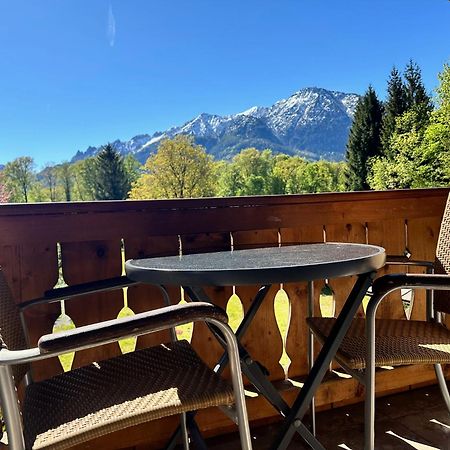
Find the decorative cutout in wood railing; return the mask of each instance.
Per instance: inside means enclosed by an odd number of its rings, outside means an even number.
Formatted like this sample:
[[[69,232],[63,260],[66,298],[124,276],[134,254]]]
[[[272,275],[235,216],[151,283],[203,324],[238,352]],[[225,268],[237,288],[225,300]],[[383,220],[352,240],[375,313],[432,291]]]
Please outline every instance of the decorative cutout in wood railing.
[[[240,298],[236,293],[235,286],[232,287],[233,290],[231,295],[227,302],[226,311],[229,320],[229,324],[233,331],[236,332],[244,316],[244,310],[242,302]]]
[[[135,351],[137,340],[136,336],[124,339],[118,341],[119,346],[122,354]],[[117,318],[121,318],[125,317],[134,316],[135,312],[128,306],[128,287],[122,288],[123,294],[124,305],[119,312]],[[123,239],[121,239],[121,248],[122,270],[122,276],[126,275],[125,266],[125,243]]]
[[[61,312],[54,324],[52,328],[52,333],[56,333],[69,330],[76,328],[74,323],[70,316],[66,314],[65,307],[65,302],[63,299],[60,303]],[[56,246],[58,266],[58,279],[54,289],[62,288],[68,286],[64,279],[62,259],[61,247],[60,243],[57,243]],[[64,371],[70,371],[75,357],[75,352],[68,353],[58,356],[61,365]]]
[[[236,332],[244,316],[244,310],[242,302],[240,298],[236,293],[236,287],[232,285],[232,294],[227,302],[226,311],[229,320],[229,324],[233,331]],[[234,250],[234,241],[232,233],[230,231],[230,242],[231,252],[235,251]]]
[[[335,315],[336,305],[335,294],[327,279],[323,287],[320,292],[319,301],[320,312],[322,317],[334,317]]]
[[[403,307],[406,319],[410,320],[413,308],[414,302],[414,290],[412,289],[407,289],[405,288],[400,291]]]
[[[288,376],[288,371],[291,364],[291,360],[286,350],[286,342],[289,329],[291,314],[291,307],[289,298],[281,283],[281,285],[274,298],[274,311],[277,324],[282,340],[283,346],[283,351],[279,363],[283,369],[287,379]]]
[[[367,291],[367,292],[362,301],[362,305],[364,313],[364,315],[366,315],[367,307],[369,302],[373,295],[372,286],[370,286]]]
[[[194,323],[188,323],[186,324],[175,327],[177,339],[180,340],[186,340],[189,342],[191,342],[194,329]],[[185,293],[183,287],[180,287],[180,300],[177,304],[183,304],[187,303],[185,299]],[[179,256],[181,257],[183,253],[181,236],[179,234],[178,238],[179,248]]]
[[[411,317],[412,312],[414,303],[414,289],[401,289],[400,292],[402,304],[406,319],[409,320]],[[408,222],[406,219],[404,223],[405,231],[405,243],[404,256],[409,259],[411,258],[412,254],[409,248]],[[409,266],[406,266],[406,272],[409,273]]]
[[[284,289],[283,285],[281,282],[279,289],[275,295],[273,303],[274,311],[276,322],[282,341],[282,353],[279,360],[279,364],[283,369],[286,380],[288,377],[288,371],[292,361],[291,360],[287,352],[286,346],[291,316],[291,304],[287,293]],[[278,230],[278,246],[281,247],[282,243],[280,230]]]

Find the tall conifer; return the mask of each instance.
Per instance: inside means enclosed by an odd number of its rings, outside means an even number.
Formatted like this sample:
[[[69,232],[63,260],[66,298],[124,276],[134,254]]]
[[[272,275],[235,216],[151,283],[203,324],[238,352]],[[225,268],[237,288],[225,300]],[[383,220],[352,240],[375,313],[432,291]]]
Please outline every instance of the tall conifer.
[[[130,189],[130,181],[125,169],[123,159],[110,143],[102,147],[95,159],[95,181],[94,192],[96,200],[114,200],[125,199]]]
[[[416,63],[410,60],[405,69],[404,73],[406,93],[406,105],[407,109],[414,109],[418,114],[418,127],[424,127],[428,122],[430,113],[433,108],[431,98],[427,93],[423,82],[420,68]]]
[[[396,119],[404,113],[407,108],[406,89],[399,72],[394,65],[388,81],[387,96],[386,102],[384,104],[384,112],[382,124],[381,139],[382,149],[385,156],[391,157],[390,144],[390,139],[395,129]]]
[[[381,155],[381,141],[382,105],[371,85],[369,87],[364,96],[360,98],[357,105],[347,145],[346,159],[348,163],[346,186],[348,190],[361,190],[370,189],[367,180],[367,162],[370,157]]]

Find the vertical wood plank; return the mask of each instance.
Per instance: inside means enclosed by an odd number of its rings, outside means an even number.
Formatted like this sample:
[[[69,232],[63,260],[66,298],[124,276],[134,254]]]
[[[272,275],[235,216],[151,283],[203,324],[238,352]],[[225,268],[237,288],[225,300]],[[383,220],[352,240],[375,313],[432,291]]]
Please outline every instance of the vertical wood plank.
[[[258,312],[251,324],[243,340],[244,345],[254,360],[258,361],[266,367],[270,374],[270,379],[275,380],[284,379],[284,372],[279,363],[283,349],[282,339],[279,331],[275,316],[273,304],[274,297],[280,285],[276,286],[272,286]],[[278,229],[270,230],[239,231],[233,233],[235,249],[251,248],[273,246],[278,246]],[[247,311],[260,286],[238,286],[237,292],[243,304],[245,312]]]
[[[80,243],[73,243],[67,242],[61,243],[62,264],[64,279],[69,286],[75,284],[109,278],[122,275],[121,241],[118,239],[113,241],[95,241]],[[74,300],[66,301],[66,312],[72,319],[77,327],[106,320],[115,319],[123,304],[123,294],[122,290],[108,292],[84,296]],[[116,342],[102,346],[77,352],[73,364],[74,368],[111,357],[119,355],[120,350]]]
[[[178,254],[178,236],[161,237],[137,236],[125,240],[125,260],[161,256],[174,255]],[[128,288],[128,306],[136,313],[138,313],[155,309],[166,306],[163,297],[161,290],[156,286],[142,284]],[[170,336],[169,331],[163,331],[149,334],[138,337],[136,349],[146,348],[164,342],[170,342]],[[169,289],[169,295],[172,302],[180,300],[175,297],[176,289]]]
[[[189,234],[181,236],[182,250],[183,254],[188,254],[204,252],[227,251],[231,251],[231,241],[229,233],[200,233],[198,234]],[[214,367],[224,351],[206,324],[201,322],[195,323],[191,343],[199,355],[210,367]],[[228,300],[232,293],[232,287],[225,287],[205,286],[204,289],[211,302],[225,310]],[[229,376],[228,367],[224,373],[225,378]]]
[[[308,373],[307,349],[308,329],[306,325],[307,309],[307,283],[286,283],[284,287],[288,294],[291,304],[291,315],[286,344],[286,350],[291,360],[291,364],[289,368],[289,376],[293,378]],[[280,229],[281,239],[282,244],[299,244],[323,242],[323,230],[321,226],[309,227],[290,229],[284,228]],[[314,281],[314,315],[320,315],[319,304],[319,297],[322,280]]]
[[[421,219],[414,219],[408,220],[408,228],[409,248],[411,252],[411,259],[415,260],[434,261],[437,242],[441,220],[440,217],[429,217]],[[414,296],[414,302],[411,317],[412,320],[426,320],[426,295],[424,290],[416,290]],[[425,273],[424,268],[410,268],[410,272]]]
[[[406,246],[405,225],[405,218],[394,218],[396,219],[386,220],[382,222],[368,222],[368,239],[370,244],[378,245],[386,249],[386,255],[395,255],[393,256],[403,255]],[[377,317],[382,318],[400,319],[405,318],[404,310],[399,292],[394,292],[388,296],[380,305],[377,312]],[[379,277],[385,273],[396,273],[404,271],[404,267],[387,265],[384,269],[378,270]]]

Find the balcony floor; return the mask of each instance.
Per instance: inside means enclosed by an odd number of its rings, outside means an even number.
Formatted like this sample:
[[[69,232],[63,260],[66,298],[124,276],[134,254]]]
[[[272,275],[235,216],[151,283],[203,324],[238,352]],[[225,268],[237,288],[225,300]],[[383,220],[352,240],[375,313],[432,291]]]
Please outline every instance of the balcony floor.
[[[425,450],[450,450],[450,417],[446,409],[437,386],[431,386],[378,399],[376,413],[376,448],[382,450],[412,449]],[[347,406],[317,413],[317,435],[326,449],[347,449],[356,450],[363,449],[363,403]],[[267,426],[255,428],[251,432],[254,439],[253,444],[254,450],[263,450],[268,449],[277,431],[277,423]],[[217,438],[210,439],[207,446],[213,450],[240,449],[238,437],[234,434]],[[295,437],[288,449],[309,449],[299,437]]]

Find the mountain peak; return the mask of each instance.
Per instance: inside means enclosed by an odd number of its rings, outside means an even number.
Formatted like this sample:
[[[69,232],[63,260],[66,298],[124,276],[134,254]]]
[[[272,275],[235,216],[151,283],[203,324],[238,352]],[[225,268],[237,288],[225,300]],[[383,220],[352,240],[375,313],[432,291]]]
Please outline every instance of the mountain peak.
[[[318,87],[307,87],[294,92],[291,96],[280,100],[268,107],[256,106],[235,114],[223,116],[214,114],[202,113],[180,126],[176,126],[164,131],[160,131],[152,135],[144,134],[138,135],[127,141],[116,140],[114,144],[119,152],[123,154],[133,153],[141,162],[145,162],[149,155],[155,151],[162,139],[171,138],[179,134],[189,134],[194,136],[196,142],[204,146],[208,152],[217,158],[229,158],[245,147],[254,147],[261,149],[270,148],[274,151],[290,154],[297,154],[313,158],[343,159],[345,147],[359,95],[333,91]],[[74,156],[73,161],[94,155],[99,148],[89,147],[84,153],[79,152]]]

